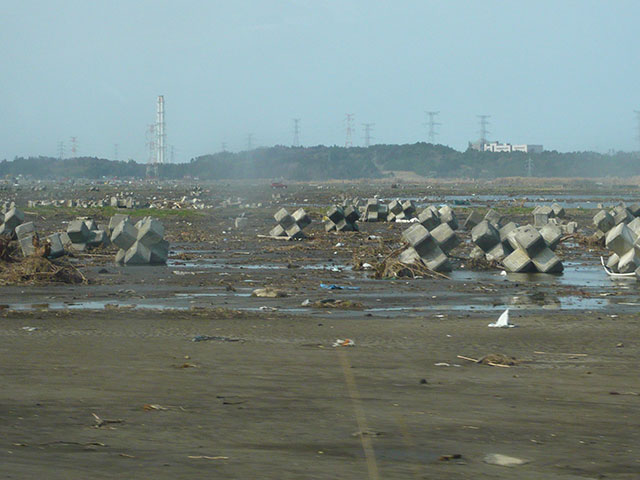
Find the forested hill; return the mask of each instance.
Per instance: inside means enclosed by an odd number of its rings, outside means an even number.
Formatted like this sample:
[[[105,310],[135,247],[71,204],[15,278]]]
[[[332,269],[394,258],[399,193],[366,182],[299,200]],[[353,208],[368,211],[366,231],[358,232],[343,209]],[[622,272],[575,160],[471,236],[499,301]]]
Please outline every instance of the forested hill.
[[[458,178],[491,178],[532,175],[539,177],[603,177],[608,176],[627,177],[640,175],[640,154],[621,152],[610,155],[588,152],[559,153],[554,151],[537,154],[480,152],[472,150],[460,152],[445,146],[421,143],[402,145],[377,145],[365,148],[324,147],[289,147],[277,146],[236,153],[224,152],[200,156],[185,164],[167,164],[160,168],[160,178],[172,179],[190,177],[202,179],[257,179],[314,180],[376,178],[391,176],[393,171],[409,171],[425,177]],[[146,177],[146,165],[132,160],[128,162],[86,157],[59,160],[48,157],[29,157],[0,162],[0,177],[21,175],[28,175],[38,178],[100,178],[104,177],[141,178]]]

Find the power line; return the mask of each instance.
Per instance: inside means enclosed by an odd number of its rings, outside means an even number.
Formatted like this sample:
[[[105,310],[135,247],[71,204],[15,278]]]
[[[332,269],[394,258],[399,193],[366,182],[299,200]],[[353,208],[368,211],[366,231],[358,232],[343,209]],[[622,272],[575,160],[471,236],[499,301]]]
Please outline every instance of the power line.
[[[353,129],[354,114],[346,114],[345,118],[346,126],[346,130],[345,147],[352,147],[353,145],[352,139]]]
[[[487,120],[492,116],[490,115],[476,115],[479,120],[479,124],[480,128],[479,131],[481,144],[487,143],[487,137],[490,132],[487,127],[491,123]]]
[[[438,111],[429,111],[425,112],[428,117],[426,124],[428,127],[428,137],[431,144],[435,143],[435,138],[439,132],[436,132],[436,127],[442,125],[441,123],[435,121],[436,116],[441,112]]]
[[[376,124],[372,123],[363,123],[364,131],[364,146],[368,148],[371,144],[371,140],[373,137],[372,138],[371,133],[372,127]]]
[[[300,131],[300,118],[294,118],[293,121],[293,141],[292,145],[295,147],[299,147],[300,145],[299,135]]]

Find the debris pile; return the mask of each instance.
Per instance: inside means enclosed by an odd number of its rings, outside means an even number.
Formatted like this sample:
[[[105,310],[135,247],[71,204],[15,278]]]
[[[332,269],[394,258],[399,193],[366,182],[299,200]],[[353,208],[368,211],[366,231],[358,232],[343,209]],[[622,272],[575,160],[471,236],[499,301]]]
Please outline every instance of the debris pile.
[[[558,227],[552,224],[546,226],[540,231],[530,225],[518,227],[513,221],[498,229],[485,219],[472,229],[472,240],[477,246],[471,256],[484,255],[488,261],[501,262],[507,271],[517,273],[533,272],[548,273],[559,273],[563,271],[563,266],[560,260],[553,251],[560,240],[562,233]]]
[[[128,216],[113,216],[109,225],[111,232],[111,242],[119,248],[115,260],[117,264],[132,265],[142,265],[165,264],[168,256],[169,248],[169,242],[164,239],[164,226],[156,219],[152,217],[145,217],[134,225]]]
[[[358,210],[352,206],[340,207],[342,206],[334,206],[329,208],[326,214],[327,219],[325,222],[325,231],[329,232],[332,231],[342,232],[349,231],[358,231],[357,221],[360,217]]]
[[[270,231],[269,235],[273,237],[286,237],[293,240],[298,240],[306,237],[303,231],[311,222],[311,219],[304,209],[299,207],[291,216],[285,208],[281,208],[274,215],[277,225]]]

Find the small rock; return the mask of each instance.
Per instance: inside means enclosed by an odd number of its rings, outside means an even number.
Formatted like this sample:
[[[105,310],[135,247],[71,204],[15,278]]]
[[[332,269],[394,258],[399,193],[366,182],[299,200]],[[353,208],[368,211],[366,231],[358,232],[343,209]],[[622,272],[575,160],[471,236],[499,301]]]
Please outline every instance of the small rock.
[[[488,464],[495,465],[510,467],[522,465],[530,462],[523,459],[500,454],[489,454],[484,457],[484,462]]]

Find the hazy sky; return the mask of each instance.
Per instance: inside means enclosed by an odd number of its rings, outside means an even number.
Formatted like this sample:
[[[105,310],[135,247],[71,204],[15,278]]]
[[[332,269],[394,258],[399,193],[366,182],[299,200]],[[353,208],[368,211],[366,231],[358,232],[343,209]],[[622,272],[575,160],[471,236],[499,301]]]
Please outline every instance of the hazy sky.
[[[427,139],[424,110],[440,110],[438,142],[460,149],[479,136],[477,114],[490,114],[490,139],[520,143],[537,143],[562,151],[580,150],[637,149],[635,110],[640,110],[640,0],[469,1],[279,0],[138,1],[134,0],[72,1],[3,1],[0,18],[0,159],[32,155],[57,155],[59,141],[70,155],[70,137],[77,137],[78,154],[114,158],[114,143],[119,145],[119,159],[147,160],[145,131],[155,121],[156,95],[165,95],[167,144],[174,146],[176,162],[220,150],[223,141],[231,151],[246,149],[248,133],[253,133],[253,145],[292,144],[293,118],[300,118],[302,145],[345,144],[345,113],[355,114],[353,145],[363,145],[363,123],[375,123],[372,143],[411,143]]]

